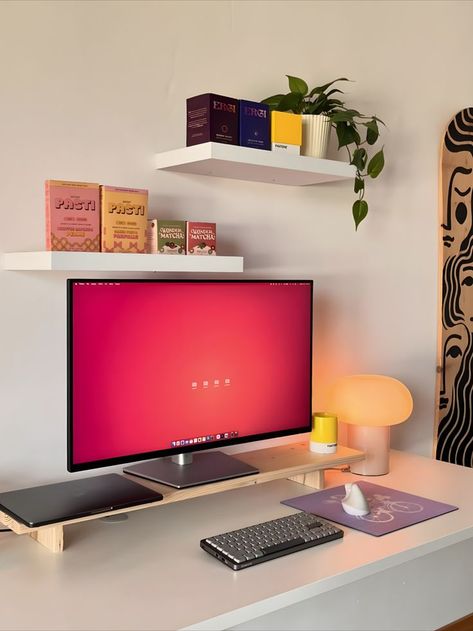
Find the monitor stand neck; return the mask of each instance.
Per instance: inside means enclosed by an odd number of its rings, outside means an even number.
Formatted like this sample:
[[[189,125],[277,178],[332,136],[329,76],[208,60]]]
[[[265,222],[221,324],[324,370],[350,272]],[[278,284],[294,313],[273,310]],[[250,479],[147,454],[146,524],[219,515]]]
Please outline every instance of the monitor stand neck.
[[[182,466],[191,464],[193,461],[193,454],[189,453],[181,453],[171,457],[172,462],[175,464]]]

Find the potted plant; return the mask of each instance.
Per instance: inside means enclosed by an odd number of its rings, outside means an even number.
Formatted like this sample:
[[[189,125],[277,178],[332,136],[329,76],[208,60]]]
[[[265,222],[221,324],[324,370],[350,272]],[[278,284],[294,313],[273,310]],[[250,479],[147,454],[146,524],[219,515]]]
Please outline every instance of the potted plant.
[[[379,124],[385,125],[377,116],[367,116],[354,109],[348,108],[338,95],[344,94],[340,89],[332,87],[338,82],[349,80],[345,78],[339,78],[310,90],[306,81],[287,74],[290,91],[286,94],[279,94],[266,98],[262,102],[268,104],[271,110],[290,112],[303,115],[303,154],[324,157],[323,148],[327,148],[330,129],[335,127],[339,149],[345,147],[348,153],[349,161],[356,169],[354,188],[357,198],[354,203],[352,209],[356,230],[368,213],[368,203],[364,198],[366,177],[376,178],[384,168],[384,155],[383,148],[370,157],[369,151],[379,138]],[[315,142],[319,136],[320,144]],[[322,135],[325,127],[325,137]]]

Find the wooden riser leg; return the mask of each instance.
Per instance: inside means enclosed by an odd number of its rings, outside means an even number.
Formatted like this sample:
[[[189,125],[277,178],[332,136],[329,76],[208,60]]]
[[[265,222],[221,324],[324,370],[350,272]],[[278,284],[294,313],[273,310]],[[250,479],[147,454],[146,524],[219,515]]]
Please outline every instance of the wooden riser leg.
[[[324,488],[325,484],[324,474],[324,470],[318,470],[290,477],[288,479],[310,487],[315,488],[320,490]]]
[[[43,528],[29,534],[29,536],[48,549],[49,551],[57,553],[62,552],[64,547],[64,538],[63,525],[58,526],[53,526],[49,528]]]
[[[11,529],[14,533],[19,535],[28,533],[29,529],[25,526],[17,522],[9,516],[2,512],[0,512],[0,525],[3,525]]]

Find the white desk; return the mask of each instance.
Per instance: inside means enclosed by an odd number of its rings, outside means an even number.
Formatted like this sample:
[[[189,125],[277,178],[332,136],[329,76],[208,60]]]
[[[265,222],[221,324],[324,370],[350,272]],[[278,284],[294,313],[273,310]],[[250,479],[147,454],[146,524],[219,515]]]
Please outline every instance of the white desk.
[[[120,523],[90,522],[69,526],[67,548],[63,554],[52,554],[28,538],[0,533],[0,629],[146,630],[151,629],[299,629],[402,630],[433,629],[473,612],[473,470],[397,452],[392,453],[392,473],[372,481],[458,505],[460,510],[377,539],[344,527],[345,538],[234,573],[199,548],[200,538],[294,512],[279,501],[297,495],[314,491],[297,483],[283,480],[171,504],[130,514],[128,521]],[[327,487],[358,478],[349,474],[327,472]]]

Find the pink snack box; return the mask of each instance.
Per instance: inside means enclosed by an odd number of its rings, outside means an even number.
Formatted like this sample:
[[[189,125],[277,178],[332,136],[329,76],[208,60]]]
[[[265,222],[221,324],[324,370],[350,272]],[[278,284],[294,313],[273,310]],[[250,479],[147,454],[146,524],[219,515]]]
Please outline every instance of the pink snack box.
[[[48,180],[45,183],[46,207],[46,249],[57,251],[73,251],[100,252],[100,191],[99,184],[91,183]]]

